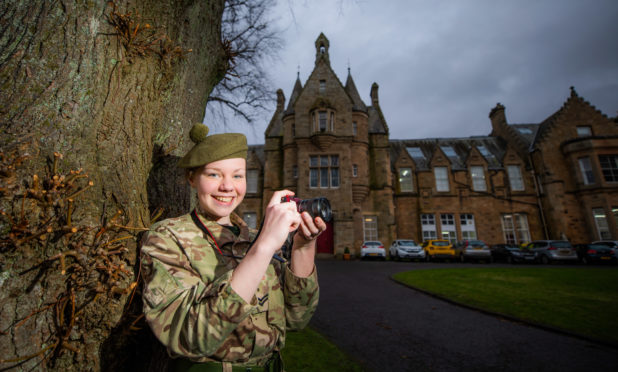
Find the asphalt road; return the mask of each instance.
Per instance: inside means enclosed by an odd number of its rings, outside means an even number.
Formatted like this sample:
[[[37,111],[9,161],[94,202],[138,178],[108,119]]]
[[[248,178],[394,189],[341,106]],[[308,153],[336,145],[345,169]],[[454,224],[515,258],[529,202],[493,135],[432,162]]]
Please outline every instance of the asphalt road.
[[[445,266],[472,266],[485,264],[456,264],[360,261],[318,260],[317,267],[321,290],[319,306],[310,325],[359,362],[366,371],[603,371],[618,371],[618,349],[503,319],[443,301],[396,283],[389,277],[396,272]]]

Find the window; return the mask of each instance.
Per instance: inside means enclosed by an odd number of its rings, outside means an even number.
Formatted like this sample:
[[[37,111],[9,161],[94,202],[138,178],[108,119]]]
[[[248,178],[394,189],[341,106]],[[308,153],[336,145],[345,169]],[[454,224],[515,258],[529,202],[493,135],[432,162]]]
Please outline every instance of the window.
[[[334,132],[334,112],[331,112],[330,115],[330,131],[333,132]]]
[[[453,147],[449,146],[440,146],[445,155],[450,158],[453,157],[457,157],[457,155]]]
[[[436,186],[436,190],[440,192],[447,192],[450,190],[449,186],[448,169],[445,167],[436,167],[435,166],[434,171]]]
[[[356,164],[353,164],[353,170],[352,168],[353,177],[357,177],[358,175],[358,168]]]
[[[364,217],[363,225],[364,229],[364,240],[367,241],[371,240],[376,241],[378,240],[378,233],[377,216],[369,216],[369,215]]]
[[[399,171],[399,181],[400,191],[403,192],[410,192],[414,191],[412,175],[412,169],[410,168],[400,168]]]
[[[441,214],[441,235],[442,239],[449,240],[453,244],[457,241],[455,221],[453,214]]]
[[[433,214],[421,214],[421,223],[423,238],[424,241],[433,239],[437,239],[437,234],[436,229],[435,218]]]
[[[296,179],[298,178],[298,169],[297,165],[294,165],[292,169],[293,171],[293,178]]]
[[[472,181],[472,187],[474,191],[486,191],[487,189],[485,178],[484,169],[482,166],[472,166],[471,165],[470,170]]]
[[[246,192],[250,194],[254,194],[258,192],[258,170],[253,169],[249,169],[248,171],[247,169],[247,190]]]
[[[580,137],[585,137],[592,136],[592,131],[590,126],[577,126],[576,131],[577,129],[577,136]]]
[[[358,127],[357,122],[354,121],[352,124],[353,134],[355,136],[357,135]]]
[[[318,128],[319,132],[325,132],[327,128],[327,115],[326,111],[319,111],[318,114],[319,126]]]
[[[482,155],[486,158],[493,158],[494,156],[484,145],[481,145],[477,146],[477,148]]]
[[[529,128],[525,128],[521,127],[516,129],[522,134],[531,134],[534,132]]]
[[[517,244],[529,242],[531,240],[528,226],[527,215],[523,214],[503,214],[502,217],[502,226],[505,242],[505,243],[510,244]]]
[[[320,80],[319,83],[319,91],[321,94],[325,93],[326,85],[326,84],[325,80]]]
[[[478,239],[476,234],[474,216],[471,214],[460,214],[460,222],[462,239]]]
[[[593,208],[592,211],[593,217],[597,228],[598,236],[600,240],[611,240],[611,235],[607,219],[605,212],[603,208]]]
[[[310,156],[310,187],[315,188],[319,187],[322,188],[339,188],[340,182],[338,156],[336,155],[324,155],[320,156]]]
[[[602,173],[604,178],[606,182],[618,182],[618,155],[599,155],[599,161],[601,168]]]
[[[581,173],[584,185],[588,185],[593,184],[595,181],[590,159],[589,157],[586,157],[582,158],[578,158]]]
[[[524,190],[524,186],[522,177],[520,167],[516,165],[509,165],[508,167],[507,165],[507,170],[509,181],[511,188],[512,191],[522,191]]]
[[[257,216],[255,212],[246,212],[244,213],[243,214],[243,219],[248,226],[249,228],[256,229],[257,227]]]
[[[417,160],[425,160],[425,156],[420,147],[407,147],[407,151],[410,156],[416,161]]]

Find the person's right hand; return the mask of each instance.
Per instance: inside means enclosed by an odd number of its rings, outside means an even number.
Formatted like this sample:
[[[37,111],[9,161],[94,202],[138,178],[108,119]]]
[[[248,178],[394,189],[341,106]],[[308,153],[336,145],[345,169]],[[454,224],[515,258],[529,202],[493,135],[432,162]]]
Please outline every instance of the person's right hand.
[[[281,190],[275,192],[268,204],[266,210],[263,224],[256,243],[259,243],[259,246],[271,250],[273,254],[284,245],[289,233],[297,230],[302,221],[301,216],[297,210],[296,204],[294,201],[281,203],[281,199],[285,196],[292,196],[295,194],[288,190]]]

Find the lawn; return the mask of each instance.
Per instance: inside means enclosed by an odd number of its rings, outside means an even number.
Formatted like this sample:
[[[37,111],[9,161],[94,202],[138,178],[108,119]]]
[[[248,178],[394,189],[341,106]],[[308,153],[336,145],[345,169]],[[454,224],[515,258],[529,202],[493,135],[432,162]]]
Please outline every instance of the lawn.
[[[307,326],[303,331],[295,332],[288,332],[286,336],[286,345],[282,352],[282,356],[286,370],[295,372],[332,371],[355,372],[361,372],[362,368],[333,344],[317,332]]]
[[[517,268],[467,268],[418,270],[396,274],[392,277],[400,282],[444,297],[456,302],[583,335],[618,345],[618,269],[609,267],[587,268],[533,267],[521,267]]]

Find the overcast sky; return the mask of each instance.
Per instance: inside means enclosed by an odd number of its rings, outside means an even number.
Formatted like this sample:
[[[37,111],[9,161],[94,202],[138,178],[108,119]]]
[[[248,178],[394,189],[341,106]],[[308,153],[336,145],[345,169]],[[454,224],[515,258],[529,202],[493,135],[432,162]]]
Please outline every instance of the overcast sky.
[[[305,1],[279,0],[275,13],[286,45],[272,67],[274,87],[283,89],[287,105],[298,71],[303,86],[313,69],[315,60],[315,40],[322,31],[329,40],[331,66],[343,84],[346,80],[348,65],[361,97],[366,104],[370,104],[369,92],[373,81],[379,84],[380,105],[390,129],[390,139],[404,139],[488,135],[492,129],[487,114],[499,102],[505,106],[508,123],[539,123],[559,109],[570,94],[569,86],[574,86],[578,93],[608,116],[615,117],[618,111],[618,0],[522,0],[512,1],[490,0],[309,0]],[[263,133],[272,114],[251,131],[241,125],[237,129],[247,132],[250,143],[263,143]]]

